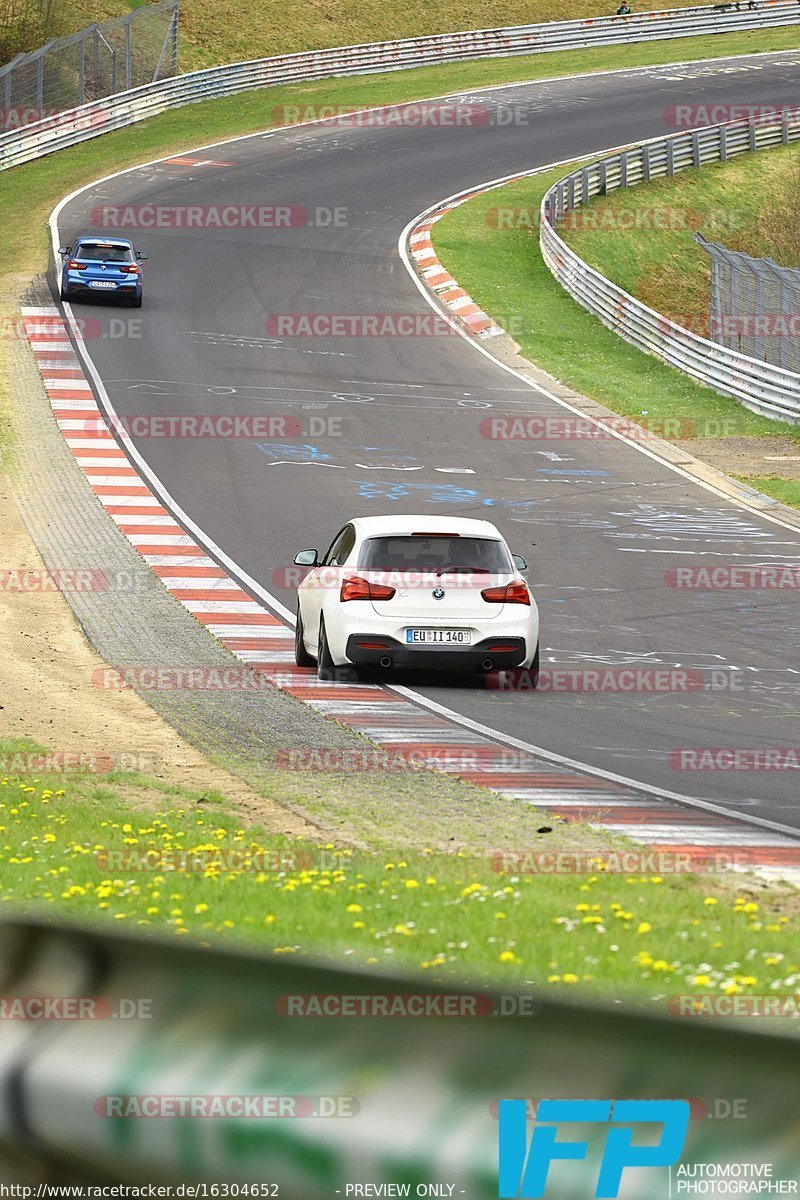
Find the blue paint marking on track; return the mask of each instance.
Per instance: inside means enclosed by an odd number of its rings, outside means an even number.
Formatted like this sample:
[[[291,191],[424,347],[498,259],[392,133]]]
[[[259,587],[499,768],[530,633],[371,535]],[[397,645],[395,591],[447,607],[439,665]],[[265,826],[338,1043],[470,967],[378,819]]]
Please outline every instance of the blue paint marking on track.
[[[324,461],[330,459],[331,455],[310,444],[300,446],[289,444],[285,442],[255,442],[256,447],[269,458],[275,460],[304,460],[311,459],[317,461]]]
[[[425,503],[440,504],[453,504],[475,502],[479,494],[475,490],[448,484],[436,484],[406,481],[402,482],[374,480],[364,481],[351,480],[358,488],[359,498],[367,500],[383,499],[394,501],[405,498],[413,493],[421,498]]]

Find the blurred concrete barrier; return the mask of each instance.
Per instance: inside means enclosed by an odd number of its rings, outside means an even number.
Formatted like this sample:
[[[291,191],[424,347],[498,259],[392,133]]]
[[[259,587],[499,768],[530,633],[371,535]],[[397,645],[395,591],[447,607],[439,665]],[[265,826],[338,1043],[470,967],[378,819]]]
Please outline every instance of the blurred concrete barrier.
[[[498,1100],[570,1098],[690,1100],[692,1117],[681,1164],[726,1163],[762,1164],[776,1181],[800,1177],[797,1102],[800,1050],[795,1031],[777,1032],[767,1020],[745,1029],[739,1021],[669,1015],[686,1009],[686,998],[635,1009],[612,1002],[571,1004],[540,994],[437,986],[426,978],[348,970],[283,953],[266,955],[24,920],[0,924],[0,1138],[52,1169],[51,1179],[206,1185],[212,1197],[211,1184],[275,1185],[276,1190],[249,1193],[308,1199],[346,1195],[348,1184],[409,1184],[411,1195],[498,1196]],[[581,1200],[592,1195],[605,1132],[587,1127],[578,1134],[568,1127],[559,1140],[587,1139],[587,1162],[554,1163],[546,1194],[556,1200]],[[654,1200],[682,1194],[674,1168],[627,1170],[622,1191],[625,1200]],[[436,1184],[452,1186],[452,1192],[415,1191]]]

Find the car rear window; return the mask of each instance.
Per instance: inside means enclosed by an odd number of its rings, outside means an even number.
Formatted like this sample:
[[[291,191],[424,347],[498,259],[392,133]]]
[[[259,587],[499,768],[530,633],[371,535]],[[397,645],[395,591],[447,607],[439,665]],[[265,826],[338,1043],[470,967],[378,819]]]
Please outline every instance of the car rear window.
[[[366,540],[360,550],[358,567],[367,570],[442,570],[460,568],[496,574],[512,573],[513,569],[505,544],[496,539],[456,536],[405,536],[401,535],[372,538]]]
[[[129,248],[122,246],[112,246],[90,243],[80,245],[76,256],[79,261],[93,261],[127,263],[132,262],[132,255]]]

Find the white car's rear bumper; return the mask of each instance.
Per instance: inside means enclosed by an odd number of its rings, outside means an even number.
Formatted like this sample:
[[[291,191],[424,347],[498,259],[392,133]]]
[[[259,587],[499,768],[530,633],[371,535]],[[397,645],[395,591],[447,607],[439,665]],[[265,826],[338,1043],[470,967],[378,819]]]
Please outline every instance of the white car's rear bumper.
[[[348,664],[396,666],[433,666],[472,669],[488,669],[488,660],[495,667],[531,667],[540,636],[537,606],[505,605],[503,615],[484,621],[466,619],[461,613],[458,619],[411,619],[400,622],[396,616],[379,616],[368,601],[352,601],[345,604],[330,605],[324,613],[327,639],[334,663],[340,666]],[[471,644],[410,644],[407,638],[408,628],[469,630]]]

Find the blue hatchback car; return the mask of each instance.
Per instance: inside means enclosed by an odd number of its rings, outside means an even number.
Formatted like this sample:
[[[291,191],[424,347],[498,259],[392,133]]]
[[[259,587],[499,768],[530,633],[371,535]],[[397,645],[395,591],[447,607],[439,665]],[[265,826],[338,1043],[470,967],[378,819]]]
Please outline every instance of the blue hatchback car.
[[[84,235],[78,237],[70,246],[61,248],[59,252],[64,260],[60,291],[61,299],[73,300],[92,295],[106,295],[109,299],[140,308],[142,304],[142,274],[139,263],[148,256],[138,252],[129,239],[100,237],[96,235]]]

